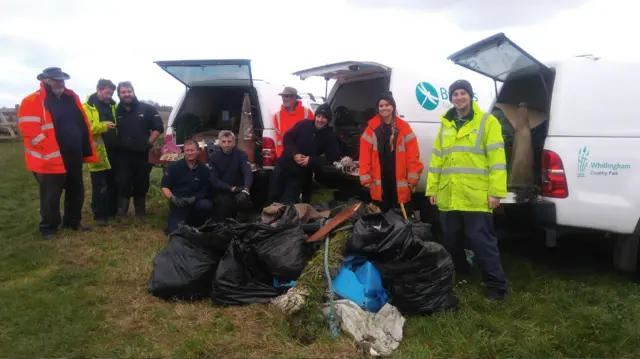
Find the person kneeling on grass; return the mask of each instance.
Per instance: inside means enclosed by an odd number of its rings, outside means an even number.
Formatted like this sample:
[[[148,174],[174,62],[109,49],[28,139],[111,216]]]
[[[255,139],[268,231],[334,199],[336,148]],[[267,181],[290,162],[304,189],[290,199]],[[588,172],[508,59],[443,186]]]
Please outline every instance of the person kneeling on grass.
[[[164,233],[169,234],[177,229],[179,223],[184,222],[189,225],[201,226],[210,216],[213,209],[213,203],[209,198],[211,194],[211,188],[208,168],[198,161],[199,147],[195,141],[189,139],[184,142],[183,147],[184,157],[169,166],[165,169],[161,184],[163,194],[170,200],[168,222]]]
[[[208,164],[210,168],[210,175],[214,196],[215,205],[214,212],[214,220],[221,221],[227,218],[234,218],[240,222],[244,222],[248,221],[253,205],[251,200],[249,191],[252,185],[253,177],[250,162],[246,153],[235,147],[235,136],[232,131],[224,130],[219,133],[219,145],[221,150],[214,153],[208,160]]]

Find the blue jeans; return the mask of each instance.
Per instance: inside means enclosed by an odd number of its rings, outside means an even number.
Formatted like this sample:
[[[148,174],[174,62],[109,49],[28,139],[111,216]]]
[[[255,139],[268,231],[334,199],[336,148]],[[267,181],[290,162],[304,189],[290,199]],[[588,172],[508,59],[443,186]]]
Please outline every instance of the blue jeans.
[[[501,264],[496,233],[493,224],[493,218],[491,213],[481,212],[443,211],[440,214],[440,220],[444,236],[444,246],[451,255],[457,270],[462,270],[469,267],[464,250],[464,233],[469,239],[474,255],[474,260],[482,270],[483,280],[488,290],[507,291],[507,280]]]
[[[194,205],[183,207],[178,207],[171,203],[170,202],[167,227],[165,231],[167,234],[175,231],[178,227],[179,223],[184,222],[188,225],[199,226],[203,224],[209,217],[210,219],[213,209],[213,204],[211,200],[207,199],[198,199]]]

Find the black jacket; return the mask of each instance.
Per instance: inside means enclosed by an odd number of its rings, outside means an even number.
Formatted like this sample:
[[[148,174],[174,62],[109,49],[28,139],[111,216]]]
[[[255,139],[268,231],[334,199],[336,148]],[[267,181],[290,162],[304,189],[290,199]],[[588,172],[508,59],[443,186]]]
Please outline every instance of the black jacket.
[[[229,154],[224,153],[221,149],[217,151],[207,159],[210,169],[210,173],[213,189],[222,192],[230,192],[232,187],[250,188],[252,184],[252,174],[250,162],[246,153],[234,147]]]
[[[127,151],[136,152],[147,152],[151,146],[147,143],[152,131],[164,132],[164,126],[160,115],[154,107],[145,103],[139,102],[136,98],[128,111],[123,102],[119,102],[116,112],[118,126],[117,133],[119,147]]]
[[[197,161],[194,168],[189,168],[186,159],[182,158],[166,167],[161,183],[161,187],[170,189],[175,196],[180,197],[194,197],[197,199],[207,198],[210,194],[211,184],[210,186],[209,169],[203,164]]]
[[[326,126],[321,129],[317,129],[315,125],[315,121],[309,119],[300,121],[297,123],[284,135],[283,142],[284,149],[282,155],[278,160],[277,166],[281,166],[284,169],[290,169],[297,168],[301,170],[310,170],[316,171],[321,170],[324,165],[330,164],[340,159],[340,150],[336,135],[331,127]],[[310,157],[307,169],[298,165],[293,158],[295,154],[302,154]]]

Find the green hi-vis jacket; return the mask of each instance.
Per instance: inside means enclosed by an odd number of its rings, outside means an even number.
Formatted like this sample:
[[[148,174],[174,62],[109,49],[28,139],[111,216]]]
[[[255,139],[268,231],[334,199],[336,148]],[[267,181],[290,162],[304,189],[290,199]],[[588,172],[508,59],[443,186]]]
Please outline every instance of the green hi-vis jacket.
[[[87,98],[87,102],[83,103],[83,107],[88,119],[96,152],[100,162],[93,164],[88,164],[89,171],[94,172],[111,169],[111,167],[104,142],[102,138],[102,134],[107,132],[108,130],[106,122],[100,121],[98,109],[94,106],[89,105],[89,98]],[[116,104],[110,106],[114,115],[114,122],[116,117]]]
[[[428,172],[426,191],[427,196],[436,196],[436,203],[439,210],[444,211],[468,211],[493,212],[488,203],[488,196],[503,198],[507,197],[507,180],[505,152],[501,126],[498,120],[488,113],[482,112],[476,102],[472,102],[474,116],[458,130],[454,121],[445,113],[441,118],[442,123],[435,139]]]

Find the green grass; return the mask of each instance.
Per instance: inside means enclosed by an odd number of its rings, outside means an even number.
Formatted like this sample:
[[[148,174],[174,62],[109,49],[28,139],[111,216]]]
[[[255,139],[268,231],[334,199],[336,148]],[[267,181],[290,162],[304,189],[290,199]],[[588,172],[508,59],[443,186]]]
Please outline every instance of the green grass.
[[[158,186],[160,171],[154,168],[152,189],[148,206],[150,217],[146,223],[129,222],[106,228],[95,228],[89,235],[66,231],[53,241],[43,241],[36,231],[38,219],[38,194],[35,180],[25,169],[21,143],[0,142],[0,281],[0,355],[4,357],[78,357],[82,356],[119,357],[331,357],[359,356],[358,351],[346,334],[336,343],[324,339],[308,346],[299,345],[289,337],[286,323],[267,306],[217,308],[207,303],[167,303],[147,295],[146,288],[154,254],[167,243],[162,233],[166,218],[166,202],[160,196]],[[530,243],[512,240],[503,243],[503,260],[512,287],[508,303],[498,304],[484,300],[478,278],[457,285],[456,292],[461,300],[461,311],[436,316],[408,318],[402,343],[395,356],[404,358],[445,357],[640,357],[640,286],[612,272],[600,247],[584,241],[578,246],[564,246],[553,254]],[[93,225],[89,211],[90,183],[86,178],[85,224]]]

